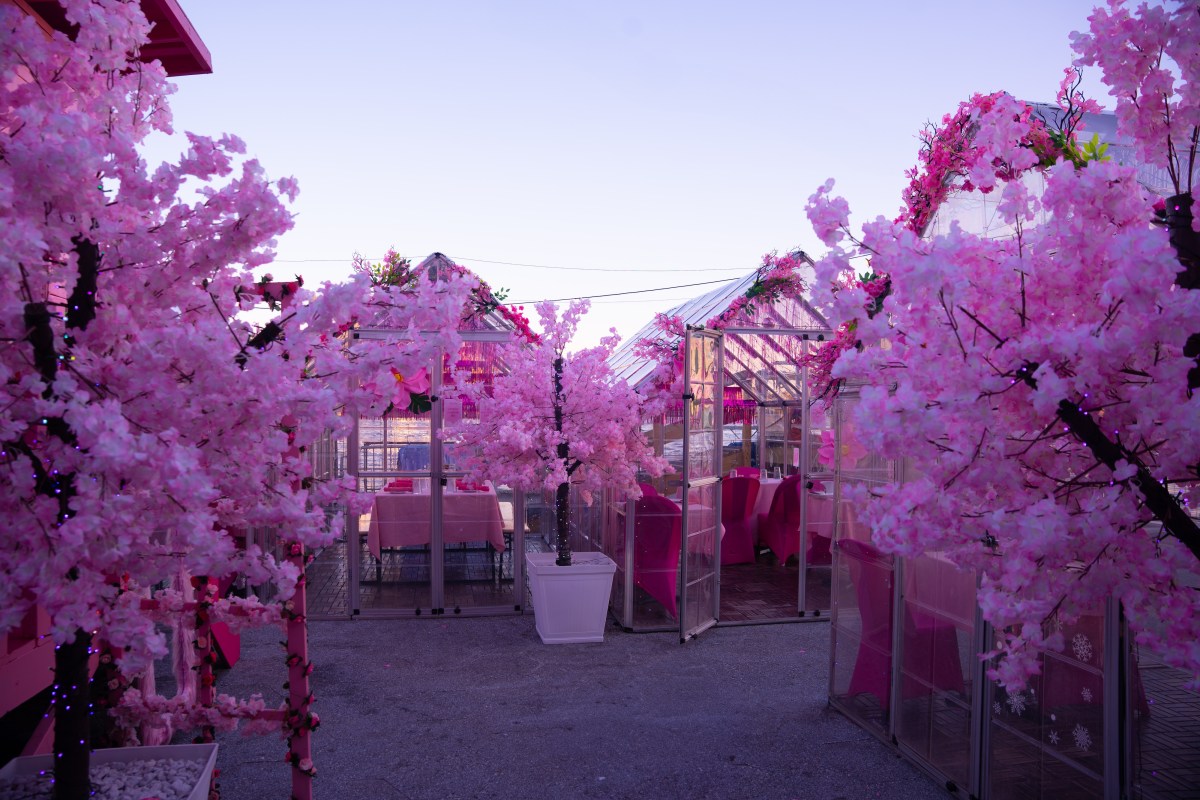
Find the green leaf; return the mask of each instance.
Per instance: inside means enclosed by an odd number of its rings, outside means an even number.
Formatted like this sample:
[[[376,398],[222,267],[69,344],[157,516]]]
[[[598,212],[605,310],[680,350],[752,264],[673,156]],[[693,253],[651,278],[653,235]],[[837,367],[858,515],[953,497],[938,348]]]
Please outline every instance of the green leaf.
[[[432,399],[429,394],[421,393],[412,393],[410,396],[409,411],[416,414],[423,414],[431,410],[432,406]]]

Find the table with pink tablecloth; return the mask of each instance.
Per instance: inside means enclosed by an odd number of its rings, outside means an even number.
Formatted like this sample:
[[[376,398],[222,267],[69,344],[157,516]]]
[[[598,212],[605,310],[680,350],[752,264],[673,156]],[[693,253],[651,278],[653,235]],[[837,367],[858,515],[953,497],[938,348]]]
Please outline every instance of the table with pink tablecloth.
[[[782,483],[782,479],[776,478],[759,479],[759,490],[756,499],[754,509],[751,518],[756,520],[758,515],[768,513],[777,488]]]
[[[376,559],[380,558],[382,549],[431,543],[432,519],[431,495],[422,493],[384,492],[375,495],[368,532],[368,547]],[[502,516],[495,491],[490,487],[484,491],[468,491],[446,492],[443,496],[442,540],[444,544],[483,541],[488,541],[499,553],[505,550]]]

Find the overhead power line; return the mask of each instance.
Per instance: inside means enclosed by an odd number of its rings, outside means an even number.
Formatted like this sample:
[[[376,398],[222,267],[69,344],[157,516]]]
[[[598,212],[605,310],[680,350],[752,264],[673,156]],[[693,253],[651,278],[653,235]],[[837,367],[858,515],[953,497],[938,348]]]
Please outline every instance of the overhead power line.
[[[505,303],[509,305],[531,305],[541,302],[561,302],[575,300],[634,295],[683,288],[688,288],[715,284],[728,283],[727,279],[710,281],[649,289],[574,297],[557,298],[534,301],[528,301]]]
[[[594,268],[554,266],[501,261],[465,257],[447,256],[455,261],[472,262],[530,268],[565,271],[578,271],[628,273],[676,273],[685,272],[692,273],[715,272],[745,272],[749,270],[745,267],[713,268],[673,268],[651,269],[598,267]],[[276,259],[273,263],[348,263],[349,259]],[[379,262],[383,258],[370,258],[366,261]]]

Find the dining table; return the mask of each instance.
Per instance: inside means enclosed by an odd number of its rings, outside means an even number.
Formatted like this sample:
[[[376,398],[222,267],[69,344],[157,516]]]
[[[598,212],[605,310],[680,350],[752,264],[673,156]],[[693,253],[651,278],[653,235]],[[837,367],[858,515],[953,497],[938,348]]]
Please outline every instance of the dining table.
[[[384,491],[374,496],[368,533],[368,549],[379,560],[383,549],[430,544],[432,540],[432,502],[429,492],[411,491]],[[498,553],[505,550],[502,513],[494,487],[487,485],[484,489],[468,490],[447,488],[442,497],[442,544],[487,541]]]
[[[779,478],[760,478],[759,483],[759,488],[753,511],[750,518],[756,536],[758,516],[768,514],[776,492],[783,479]]]

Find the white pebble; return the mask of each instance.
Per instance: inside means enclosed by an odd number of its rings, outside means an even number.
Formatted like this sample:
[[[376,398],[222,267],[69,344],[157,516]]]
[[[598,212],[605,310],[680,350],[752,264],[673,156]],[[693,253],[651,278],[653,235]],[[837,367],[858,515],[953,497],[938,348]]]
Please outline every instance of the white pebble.
[[[161,800],[186,800],[203,771],[204,762],[172,759],[148,759],[150,760],[93,765],[90,771],[95,800],[145,800],[152,797]],[[53,796],[52,771],[42,775],[34,775],[0,780],[0,800],[51,800]]]

